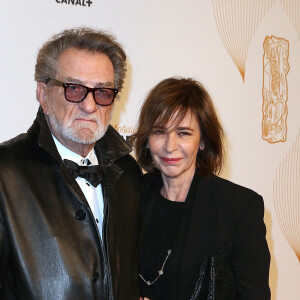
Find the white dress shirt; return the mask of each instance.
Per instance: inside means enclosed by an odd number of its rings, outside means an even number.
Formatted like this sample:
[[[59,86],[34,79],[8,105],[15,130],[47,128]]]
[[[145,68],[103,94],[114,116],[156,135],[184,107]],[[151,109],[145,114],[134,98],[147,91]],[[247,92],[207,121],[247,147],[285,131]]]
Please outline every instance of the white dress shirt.
[[[94,217],[99,230],[100,235],[102,236],[103,212],[104,206],[102,188],[100,183],[96,188],[83,178],[77,176],[76,180],[82,191],[84,195],[87,200]],[[81,166],[87,165],[87,158],[91,163],[91,165],[98,165],[98,160],[94,148],[93,148],[85,158],[72,151],[67,148],[63,145],[56,139],[54,135],[52,135],[56,146],[59,153],[62,159],[62,160],[67,159],[72,161],[76,163]]]

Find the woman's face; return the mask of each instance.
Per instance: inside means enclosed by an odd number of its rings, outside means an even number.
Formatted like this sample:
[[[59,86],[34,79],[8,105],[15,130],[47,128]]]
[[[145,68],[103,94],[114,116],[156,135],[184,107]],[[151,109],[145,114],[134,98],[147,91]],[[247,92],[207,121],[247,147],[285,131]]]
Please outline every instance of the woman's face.
[[[148,139],[149,147],[153,160],[157,168],[161,171],[162,175],[165,179],[176,178],[185,179],[190,179],[194,174],[196,166],[196,158],[200,145],[200,130],[198,122],[193,113],[187,113],[182,122],[174,127],[176,123],[176,113],[175,116],[175,120],[170,120],[166,126],[167,127],[158,127],[154,126]]]

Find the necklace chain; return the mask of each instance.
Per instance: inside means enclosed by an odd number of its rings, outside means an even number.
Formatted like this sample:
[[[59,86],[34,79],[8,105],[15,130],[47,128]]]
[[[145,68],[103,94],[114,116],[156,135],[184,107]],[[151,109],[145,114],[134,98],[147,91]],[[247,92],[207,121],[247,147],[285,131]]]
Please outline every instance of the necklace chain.
[[[164,268],[167,261],[171,253],[171,249],[170,248],[167,252],[167,255],[164,261],[160,270],[158,270],[158,276],[151,282],[152,281],[147,281],[140,273],[139,275],[144,282],[149,286],[155,283],[158,279],[158,278],[164,274]]]

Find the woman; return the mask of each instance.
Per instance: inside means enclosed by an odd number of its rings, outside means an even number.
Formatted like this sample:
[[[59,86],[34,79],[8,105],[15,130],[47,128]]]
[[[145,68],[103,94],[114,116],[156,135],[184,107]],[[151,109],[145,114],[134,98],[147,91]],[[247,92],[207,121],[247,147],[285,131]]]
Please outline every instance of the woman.
[[[144,183],[142,214],[140,262],[140,277],[141,299],[159,300],[238,299],[261,300],[270,299],[268,279],[270,256],[265,237],[265,226],[263,220],[264,207],[262,197],[250,190],[213,175],[221,170],[223,159],[222,129],[217,117],[211,98],[201,84],[192,79],[170,78],[161,82],[152,89],[142,107],[137,130],[133,138],[138,161],[147,172]]]

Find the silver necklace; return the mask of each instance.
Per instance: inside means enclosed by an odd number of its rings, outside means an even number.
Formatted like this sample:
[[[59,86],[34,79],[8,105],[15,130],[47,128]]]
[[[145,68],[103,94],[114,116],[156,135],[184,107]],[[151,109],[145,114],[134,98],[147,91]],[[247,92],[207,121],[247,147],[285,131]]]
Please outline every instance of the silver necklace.
[[[158,276],[151,282],[152,281],[147,281],[140,273],[139,275],[144,282],[149,286],[153,284],[157,281],[160,276],[164,274],[164,268],[168,258],[169,257],[171,253],[171,249],[167,251],[167,255],[164,261],[160,270],[158,270]]]

